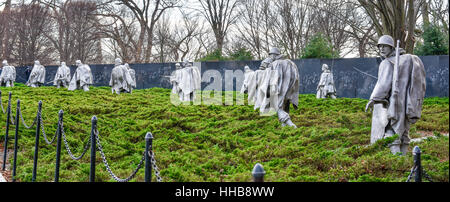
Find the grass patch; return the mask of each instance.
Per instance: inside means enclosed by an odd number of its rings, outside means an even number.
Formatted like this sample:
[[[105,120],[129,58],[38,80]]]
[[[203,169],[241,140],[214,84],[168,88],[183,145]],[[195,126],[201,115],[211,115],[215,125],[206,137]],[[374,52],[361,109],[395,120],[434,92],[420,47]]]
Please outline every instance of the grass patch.
[[[39,99],[43,101],[42,109],[45,131],[50,139],[56,132],[59,109],[64,110],[64,126],[68,142],[75,156],[79,156],[90,133],[92,116],[97,116],[101,142],[112,171],[121,178],[128,177],[140,162],[145,146],[145,134],[151,131],[154,137],[153,143],[158,167],[165,182],[188,182],[251,181],[251,170],[256,163],[261,163],[266,171],[265,181],[335,181],[385,181],[394,182],[405,181],[413,164],[411,153],[402,157],[391,155],[386,145],[390,139],[366,147],[370,141],[371,114],[363,111],[368,100],[358,98],[316,99],[314,95],[299,95],[299,108],[290,112],[293,121],[299,128],[281,127],[276,116],[266,117],[253,110],[253,106],[241,105],[183,105],[175,106],[170,103],[170,89],[157,88],[138,90],[134,90],[132,94],[112,94],[109,87],[93,87],[89,92],[77,91],[73,92],[52,87],[31,88],[17,85],[12,88],[1,87],[3,107],[7,107],[8,91],[12,92],[12,111],[15,116],[17,98],[21,100],[21,107],[24,118],[29,126],[35,117]],[[435,181],[449,181],[449,141],[447,136],[439,136],[410,146],[419,145],[423,152],[423,167]],[[427,98],[424,103],[422,119],[413,126],[412,131],[429,131],[436,134],[449,131],[449,98]],[[35,127],[26,130],[21,124],[20,131],[17,173],[17,181],[31,181],[33,161]],[[88,181],[89,171],[89,152],[79,161],[72,160],[63,145],[61,160],[60,181],[81,182]],[[37,181],[53,181],[56,151],[56,145],[47,145],[41,136],[39,155]],[[113,181],[102,162],[101,156],[97,153],[96,181]],[[6,114],[0,117],[0,142],[3,146],[5,131]],[[141,169],[132,181],[144,181],[144,171]],[[14,126],[11,126],[9,136],[14,137]],[[14,140],[10,139],[8,148],[12,148]]]

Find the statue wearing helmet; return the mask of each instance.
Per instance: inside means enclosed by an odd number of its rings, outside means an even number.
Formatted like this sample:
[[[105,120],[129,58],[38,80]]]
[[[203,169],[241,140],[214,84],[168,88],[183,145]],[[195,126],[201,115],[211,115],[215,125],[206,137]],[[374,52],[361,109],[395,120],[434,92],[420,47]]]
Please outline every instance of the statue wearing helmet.
[[[71,78],[70,69],[71,68],[67,67],[65,62],[61,62],[59,66],[55,75],[54,81],[54,85],[58,87],[56,88],[60,88],[62,86],[66,88],[68,88],[70,81]]]
[[[14,87],[14,82],[16,78],[16,71],[14,66],[12,66],[8,65],[7,59],[2,62],[2,71],[0,75],[0,86],[13,87]]]
[[[130,74],[131,72],[127,66],[123,65],[122,66],[122,62],[120,58],[116,58],[115,61],[115,67],[112,69],[110,82],[109,84],[111,87],[112,93],[116,92],[116,94],[120,94],[122,92],[132,93],[132,88],[136,86],[132,75]]]
[[[322,72],[320,80],[316,90],[317,90],[316,97],[317,98],[325,98],[329,97],[333,99],[336,99],[336,88],[335,90],[333,75],[329,68],[327,64],[323,64],[322,67]]]
[[[182,101],[194,101],[195,97],[195,91],[201,89],[201,77],[200,70],[195,66],[193,66],[191,61],[187,60],[186,60],[182,63],[184,67],[175,71],[180,71],[176,73],[175,74],[175,78],[176,80],[172,80],[172,84],[174,81],[176,82],[178,86],[176,88],[180,90],[179,94],[181,102]]]
[[[37,59],[34,64],[33,68],[30,74],[30,76],[26,84],[27,85],[31,87],[39,87],[45,83],[45,77],[46,71],[44,65],[43,67]]]
[[[410,126],[420,118],[426,86],[425,73],[424,66],[420,58],[415,55],[407,54],[400,48],[396,49],[394,45],[394,41],[391,36],[385,35],[378,40],[378,47],[383,60],[379,65],[378,76],[378,80],[374,88],[369,101],[366,106],[366,110],[373,108],[372,124],[371,131],[371,144],[375,143],[377,140],[399,134],[399,138],[389,145],[390,149],[393,154],[400,153],[404,155],[408,152],[409,142],[410,142],[409,133]]]
[[[271,48],[269,52],[269,58],[263,61],[268,64],[265,70],[265,75],[258,87],[257,97],[257,101],[254,108],[259,108],[261,113],[268,115],[276,113],[280,122],[285,126],[287,125],[296,128],[296,125],[290,120],[289,111],[291,102],[295,109],[298,107],[299,86],[299,76],[298,69],[294,62],[288,59],[285,59],[278,48]]]
[[[78,89],[82,89],[85,91],[89,91],[89,86],[94,84],[93,83],[93,77],[90,66],[82,63],[80,59],[75,62],[77,67],[77,68],[69,84],[69,86],[68,90],[72,91]]]

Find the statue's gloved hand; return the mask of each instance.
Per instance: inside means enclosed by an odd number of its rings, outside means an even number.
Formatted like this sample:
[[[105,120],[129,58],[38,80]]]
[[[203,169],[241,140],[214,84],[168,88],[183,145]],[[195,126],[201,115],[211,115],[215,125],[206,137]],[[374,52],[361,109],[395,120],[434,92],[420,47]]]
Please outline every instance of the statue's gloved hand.
[[[365,108],[365,112],[369,111],[368,110],[368,109],[373,108],[374,104],[374,101],[373,100],[369,100],[369,101],[366,106]]]

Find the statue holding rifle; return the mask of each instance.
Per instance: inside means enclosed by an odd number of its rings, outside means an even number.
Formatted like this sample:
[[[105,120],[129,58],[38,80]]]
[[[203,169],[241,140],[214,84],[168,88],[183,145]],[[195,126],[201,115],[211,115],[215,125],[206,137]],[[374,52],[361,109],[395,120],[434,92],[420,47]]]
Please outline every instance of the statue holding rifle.
[[[405,54],[404,50],[399,47],[399,41],[397,41],[397,48],[395,48],[393,38],[388,35],[383,35],[378,41],[378,47],[383,61],[379,64],[378,79],[365,110],[373,109],[371,133],[371,144],[382,138],[390,137],[397,133],[399,137],[394,142],[389,145],[391,152],[394,154],[401,152],[404,156],[408,151],[409,143],[410,142],[409,133],[410,126],[419,120],[421,115],[423,101],[426,87],[425,72],[424,66],[420,58],[415,55]]]

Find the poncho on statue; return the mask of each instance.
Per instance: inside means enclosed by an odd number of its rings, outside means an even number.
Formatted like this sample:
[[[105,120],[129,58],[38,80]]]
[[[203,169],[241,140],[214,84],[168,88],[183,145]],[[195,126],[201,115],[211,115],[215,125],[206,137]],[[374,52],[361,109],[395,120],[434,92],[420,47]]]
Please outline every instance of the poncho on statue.
[[[126,66],[121,64],[122,62],[118,57],[115,62],[115,66],[112,70],[111,74],[111,78],[109,84],[111,87],[112,93],[117,92],[115,93],[120,94],[120,92],[126,92],[131,93],[132,91],[133,85],[136,86],[135,82],[132,77],[129,70]]]
[[[171,76],[169,76],[170,82],[173,85],[171,93],[174,94],[178,95],[180,100],[183,100],[183,93],[179,85],[179,83],[181,80],[181,75],[182,77],[181,70],[182,66],[178,63],[175,64],[176,70],[172,72]]]
[[[256,82],[255,71],[251,70],[248,66],[245,66],[244,69],[244,79],[243,84],[240,91],[242,94],[247,92],[248,94],[248,99],[249,103],[254,103],[255,101],[255,94],[257,89],[255,88],[257,87]]]
[[[275,111],[277,113],[279,120],[282,124],[282,126],[288,125],[296,128],[295,124],[291,121],[289,114],[290,103],[296,108],[298,107],[299,85],[299,76],[298,69],[294,62],[288,59],[284,59],[277,48],[273,48],[269,53],[274,61],[270,63],[268,67],[265,71],[264,79],[258,91],[258,97],[262,98],[260,109],[260,112],[267,113],[267,109]]]
[[[35,63],[31,72],[28,80],[26,83],[27,86],[34,87],[39,87],[45,83],[45,76],[46,72],[45,67],[41,65],[39,61],[35,61]]]
[[[130,94],[132,90],[132,88],[136,88],[136,77],[135,70],[130,67],[128,63],[125,63],[124,65],[128,71],[130,75],[131,79],[132,80],[130,86],[131,84],[131,89]]]
[[[65,62],[61,62],[61,66],[58,67],[54,80],[54,85],[58,87],[56,88],[60,88],[62,86],[68,89],[71,77],[70,69],[66,64]]]
[[[334,99],[336,99],[336,88],[335,90],[333,75],[329,69],[327,64],[323,64],[322,67],[322,72],[321,76],[317,89],[316,98],[325,98],[330,97]]]
[[[14,66],[12,66],[8,65],[7,61],[5,59],[2,64],[3,64],[2,71],[0,75],[0,86],[13,87],[16,77],[16,71]]]
[[[77,60],[76,63],[78,67],[77,68],[70,82],[68,90],[72,91],[78,89],[82,89],[85,91],[89,91],[89,86],[93,84],[93,78],[90,67],[86,64],[82,64],[80,60]]]
[[[180,72],[180,77],[178,83],[178,85],[182,92],[182,97],[181,101],[193,101],[195,98],[195,90],[197,90],[201,89],[201,75],[199,70],[196,66],[192,66],[189,62],[185,62],[185,67],[179,70]]]
[[[422,106],[426,89],[426,79],[424,66],[420,58],[415,55],[405,54],[403,48],[395,49],[392,37],[385,35],[379,39],[378,45],[383,58],[386,58],[379,64],[378,79],[365,110],[373,106],[372,126],[371,131],[371,143],[375,143],[379,139],[392,136],[397,133],[400,136],[389,146],[393,154],[400,152],[404,154],[408,153],[408,148],[410,140],[409,135],[410,125],[416,123],[421,116]],[[398,68],[396,65],[396,50],[398,50]]]

